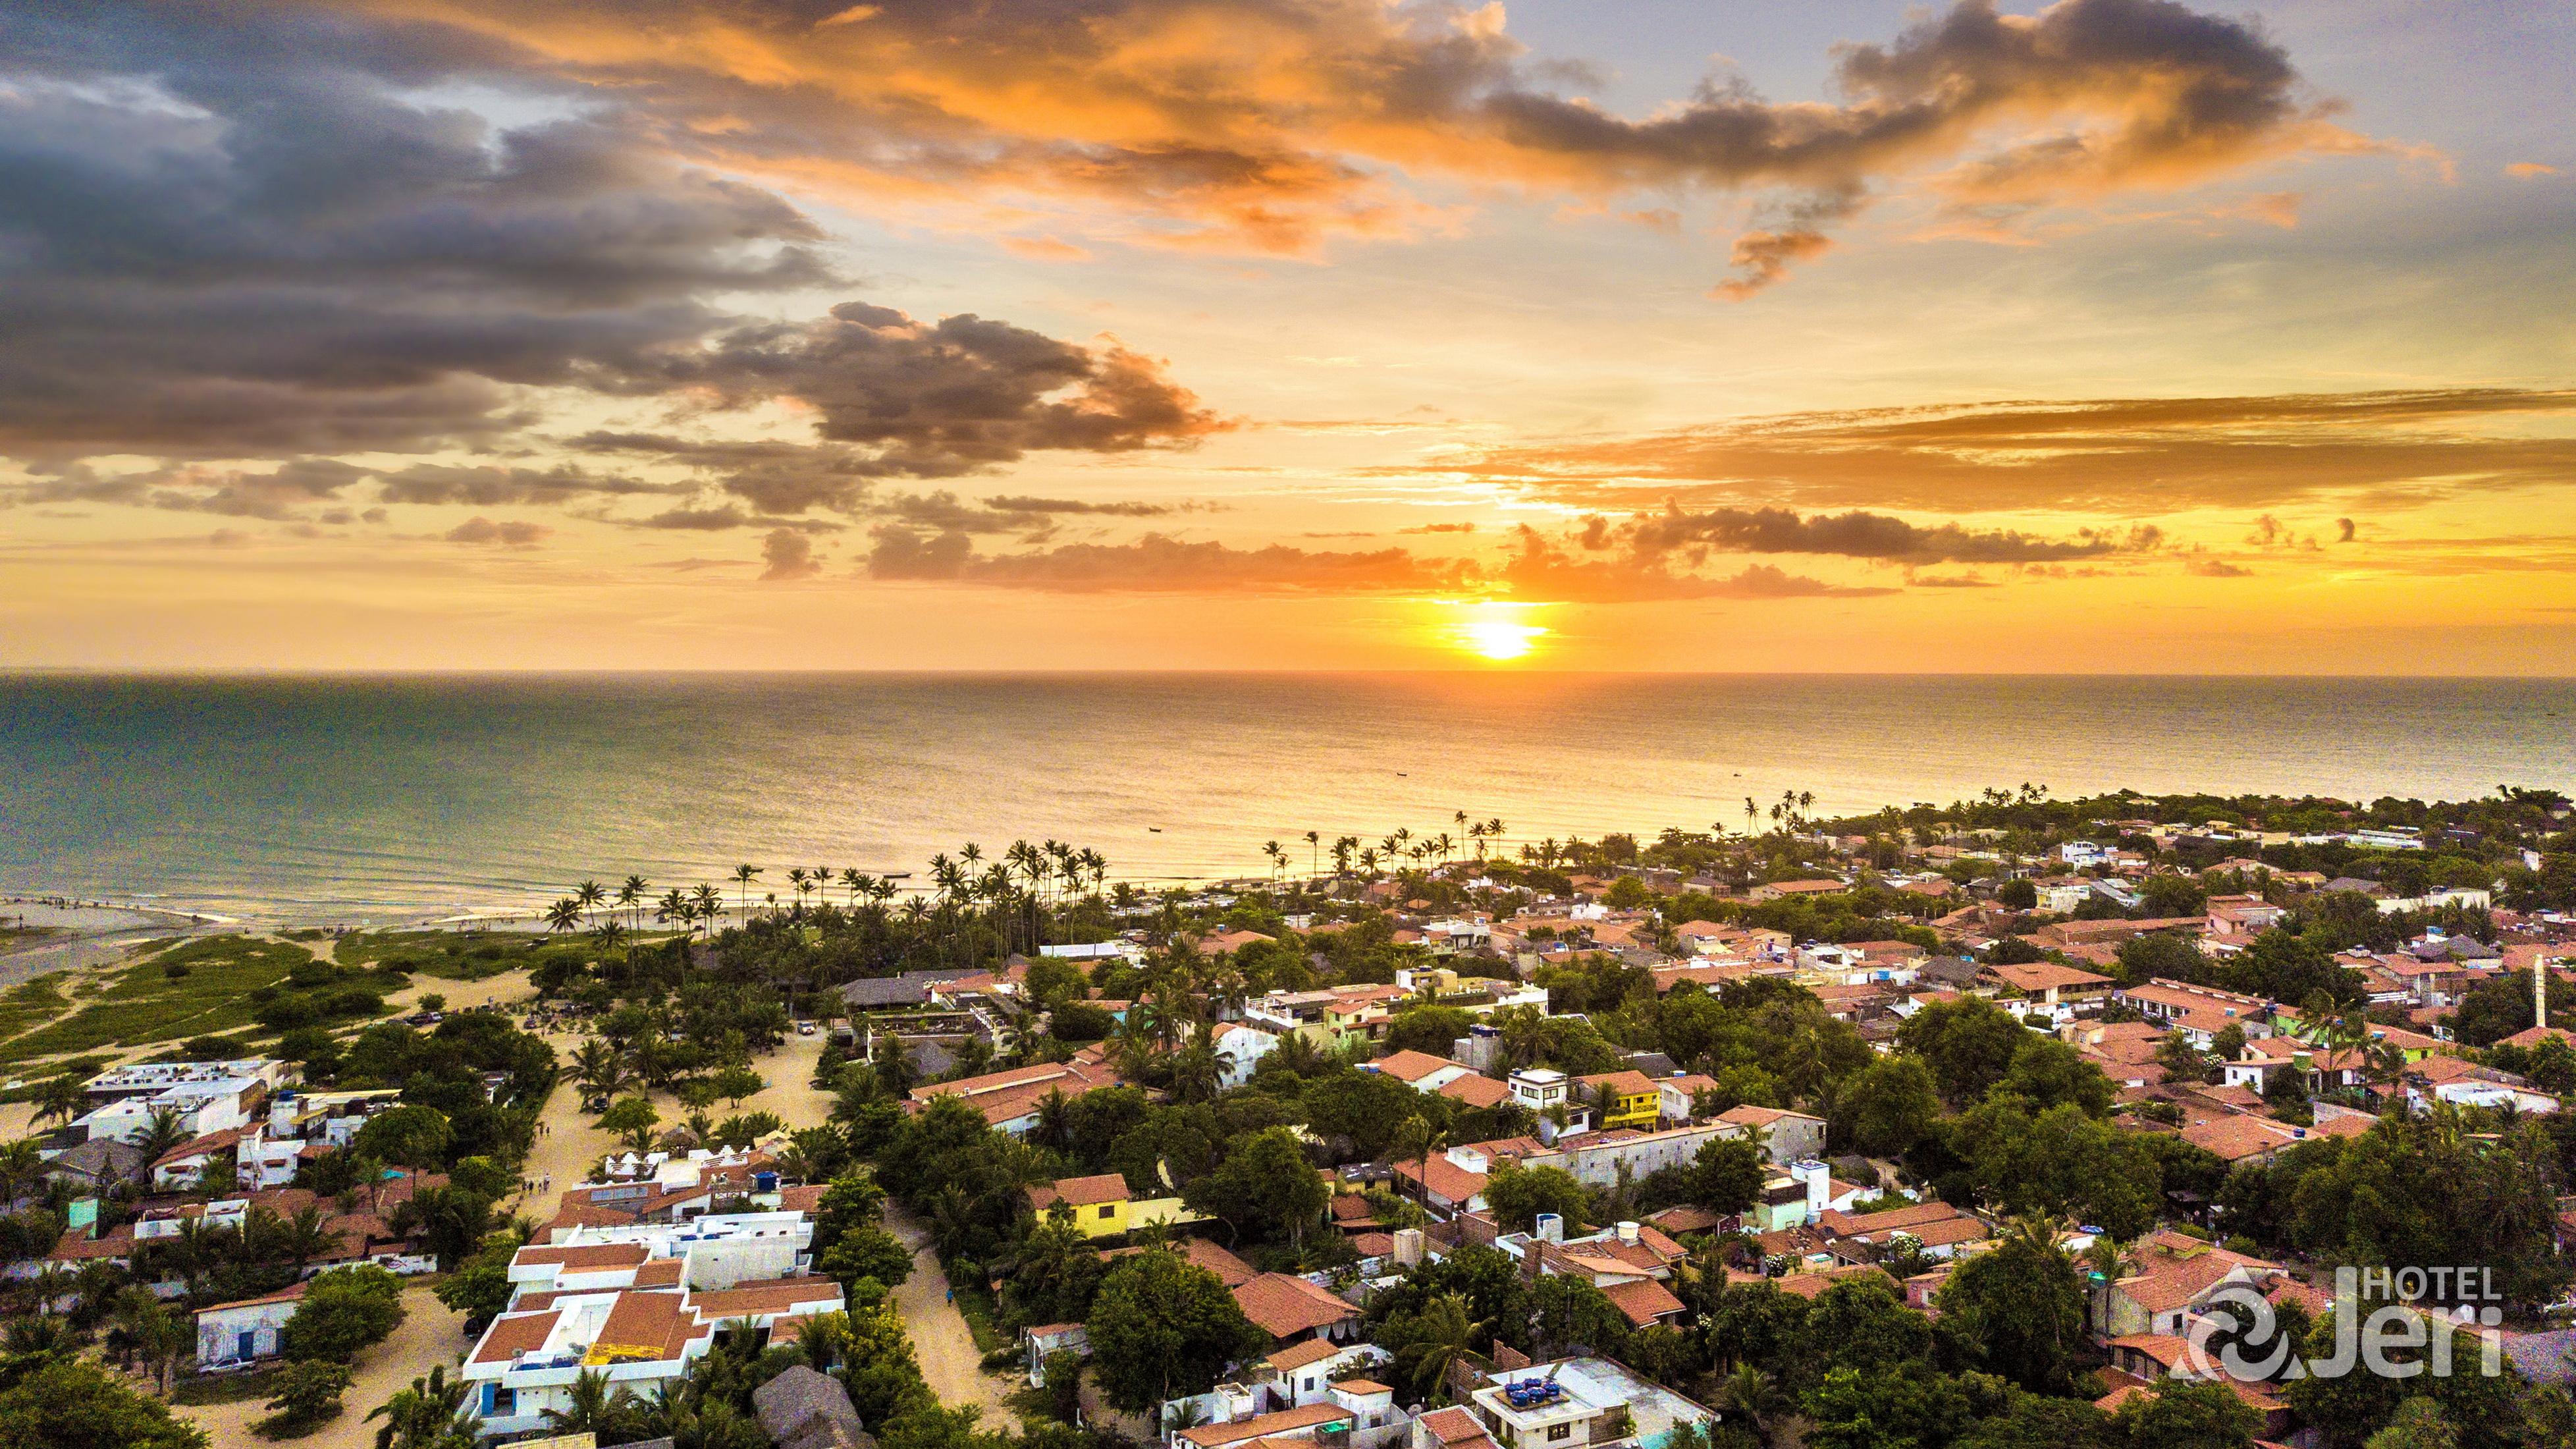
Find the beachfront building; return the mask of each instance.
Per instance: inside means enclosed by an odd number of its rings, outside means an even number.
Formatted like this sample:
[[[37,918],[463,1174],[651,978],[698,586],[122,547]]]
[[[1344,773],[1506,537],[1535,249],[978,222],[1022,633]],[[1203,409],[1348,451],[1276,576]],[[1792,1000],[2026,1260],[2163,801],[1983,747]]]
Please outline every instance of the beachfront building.
[[[110,1138],[138,1143],[150,1135],[156,1116],[170,1112],[191,1139],[250,1124],[276,1089],[288,1079],[292,1067],[274,1059],[254,1058],[218,1062],[144,1063],[110,1069],[86,1081],[83,1089],[95,1106],[70,1124],[88,1139]]]

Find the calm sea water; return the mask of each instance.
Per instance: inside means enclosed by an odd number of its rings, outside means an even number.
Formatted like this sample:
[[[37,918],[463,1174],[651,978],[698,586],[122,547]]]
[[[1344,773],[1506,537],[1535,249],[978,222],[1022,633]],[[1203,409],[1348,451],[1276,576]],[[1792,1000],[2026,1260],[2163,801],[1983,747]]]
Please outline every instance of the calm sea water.
[[[1274,837],[1306,863],[1305,835],[1456,832],[1454,812],[1505,819],[1509,839],[1743,822],[1743,800],[1811,790],[1820,810],[1855,811],[2038,781],[2062,794],[2120,787],[2460,797],[2510,783],[2576,788],[2576,682],[2135,678],[1464,676],[890,676],[287,678],[0,677],[0,891],[144,900],[271,919],[386,920],[538,904],[584,876],[694,885],[750,861],[783,893],[788,865],[916,870],[932,851],[1052,837],[1101,850],[1124,880],[1261,874]]]

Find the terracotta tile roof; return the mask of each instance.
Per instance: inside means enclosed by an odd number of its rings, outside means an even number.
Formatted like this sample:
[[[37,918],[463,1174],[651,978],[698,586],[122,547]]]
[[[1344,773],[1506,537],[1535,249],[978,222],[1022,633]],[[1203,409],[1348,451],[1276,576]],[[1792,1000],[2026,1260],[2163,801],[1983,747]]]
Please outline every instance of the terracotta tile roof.
[[[1344,1346],[1324,1339],[1311,1339],[1294,1344],[1271,1353],[1263,1362],[1278,1372],[1290,1372],[1331,1357],[1343,1351]]]
[[[514,1263],[525,1265],[553,1265],[562,1270],[578,1272],[640,1265],[651,1257],[649,1249],[642,1244],[626,1243],[568,1246],[533,1246],[520,1248],[514,1256]]]
[[[1409,1083],[1415,1083],[1441,1070],[1464,1065],[1420,1051],[1405,1048],[1368,1064],[1382,1073]]]
[[[2039,992],[2054,988],[2060,990],[2113,984],[2109,977],[2050,962],[2021,964],[1990,964],[1982,968],[1990,975],[2024,992]]]
[[[655,1291],[628,1291],[618,1293],[591,1351],[594,1355],[623,1354],[667,1360],[677,1358],[697,1325],[683,1309],[681,1295]]]
[[[1463,1408],[1450,1406],[1425,1414],[1415,1422],[1442,1445],[1454,1445],[1487,1434],[1482,1424]]]
[[[180,1144],[155,1159],[151,1165],[155,1168],[194,1157],[208,1156],[225,1148],[236,1146],[249,1129],[242,1127],[233,1127],[203,1135]]]
[[[1883,1280],[1894,1282],[1881,1268],[1870,1265],[1848,1265],[1819,1271],[1794,1273],[1771,1280],[1780,1291],[1811,1300],[1820,1296],[1836,1283],[1854,1278],[1873,1275]]]
[[[1259,1271],[1224,1247],[1204,1239],[1185,1238],[1165,1249],[1150,1249],[1139,1246],[1102,1250],[1097,1255],[1107,1263],[1148,1251],[1176,1251],[1191,1263],[1215,1274],[1229,1290],[1260,1276]]]
[[[1427,1185],[1429,1192],[1457,1205],[1464,1205],[1482,1192],[1487,1179],[1485,1174],[1474,1173],[1460,1167],[1443,1155],[1434,1155],[1425,1161],[1399,1160],[1391,1164],[1392,1175],[1404,1181]]]
[[[2186,1127],[2179,1134],[2183,1140],[2212,1153],[2231,1164],[2288,1147],[2300,1140],[2289,1127],[2247,1114],[2216,1118]]]
[[[1578,1078],[1584,1085],[1619,1095],[1643,1095],[1656,1091],[1655,1082],[1636,1069],[1626,1069],[1620,1071],[1586,1075]]]
[[[1651,1279],[1612,1284],[1599,1290],[1636,1326],[1642,1327],[1683,1309],[1682,1301],[1661,1284]]]
[[[662,1258],[648,1261],[637,1268],[632,1285],[639,1288],[678,1287],[684,1282],[685,1262],[679,1258]]]
[[[494,1320],[474,1354],[473,1363],[507,1363],[517,1354],[533,1352],[545,1345],[561,1314],[550,1310],[531,1314],[505,1315]]]
[[[1474,1108],[1492,1108],[1509,1099],[1510,1093],[1506,1085],[1489,1077],[1471,1073],[1448,1082],[1436,1090],[1435,1094],[1455,1100]]]
[[[1276,1339],[1285,1339],[1359,1316],[1360,1309],[1298,1276],[1269,1272],[1233,1288],[1232,1293],[1247,1319]]]
[[[1334,1403],[1317,1403],[1223,1424],[1199,1426],[1182,1431],[1180,1437],[1203,1449],[1214,1449],[1268,1436],[1284,1434],[1351,1417],[1351,1411]]]
[[[1041,1214],[1059,1201],[1075,1207],[1092,1206],[1129,1200],[1132,1194],[1122,1174],[1110,1173],[1091,1176],[1060,1179],[1051,1184],[1032,1185],[1026,1191],[1032,1203]]]
[[[303,1297],[312,1280],[306,1279],[267,1295],[213,1305],[197,1310],[198,1315],[299,1300]]]
[[[1665,1209],[1649,1216],[1647,1221],[1658,1225],[1670,1233],[1684,1233],[1714,1231],[1723,1220],[1722,1216],[1709,1209],[1696,1205],[1686,1204]]]
[[[741,1284],[729,1289],[691,1294],[688,1304],[701,1323],[718,1323],[732,1318],[784,1313],[803,1305],[838,1305],[844,1298],[838,1282],[825,1276],[804,1279]]]

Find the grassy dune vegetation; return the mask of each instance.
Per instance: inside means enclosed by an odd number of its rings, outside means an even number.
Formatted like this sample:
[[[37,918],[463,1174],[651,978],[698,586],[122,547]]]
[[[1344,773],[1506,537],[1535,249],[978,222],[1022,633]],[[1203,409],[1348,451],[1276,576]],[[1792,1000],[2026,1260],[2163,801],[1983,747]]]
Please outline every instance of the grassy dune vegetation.
[[[532,968],[550,952],[582,953],[582,946],[518,934],[475,934],[447,931],[388,931],[384,932],[354,932],[340,938],[333,947],[333,958],[345,968],[374,964],[380,969],[455,981],[477,981],[525,967]]]
[[[15,1062],[112,1045],[133,1045],[218,1033],[253,1024],[258,1006],[252,994],[284,982],[296,968],[314,959],[302,946],[233,936],[201,938],[166,947],[113,974],[104,988],[86,997],[72,1015],[0,1042],[0,1061]],[[19,1006],[15,990],[0,1010]],[[25,1005],[34,1019],[33,998]]]

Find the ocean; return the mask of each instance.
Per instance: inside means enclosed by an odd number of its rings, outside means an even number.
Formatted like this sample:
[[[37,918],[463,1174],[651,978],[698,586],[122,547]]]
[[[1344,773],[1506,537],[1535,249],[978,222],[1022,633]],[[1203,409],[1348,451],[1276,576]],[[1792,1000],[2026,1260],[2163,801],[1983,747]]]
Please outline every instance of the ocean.
[[[1847,813],[2037,782],[2062,795],[2115,788],[2459,797],[2508,783],[2576,790],[2576,681],[2102,677],[1602,676],[1503,673],[1422,675],[935,675],[252,677],[0,676],[0,893],[137,901],[269,921],[379,923],[538,907],[584,877],[689,886],[750,862],[784,896],[788,866],[920,871],[932,852],[1052,838],[1101,851],[1113,878],[1141,883],[1266,874],[1274,838],[1301,870],[1337,835],[1460,834],[1455,813],[1505,821],[1504,850],[1544,836],[1744,825],[1744,803],[1811,791],[1818,813]]]

